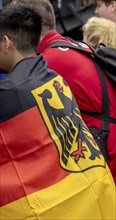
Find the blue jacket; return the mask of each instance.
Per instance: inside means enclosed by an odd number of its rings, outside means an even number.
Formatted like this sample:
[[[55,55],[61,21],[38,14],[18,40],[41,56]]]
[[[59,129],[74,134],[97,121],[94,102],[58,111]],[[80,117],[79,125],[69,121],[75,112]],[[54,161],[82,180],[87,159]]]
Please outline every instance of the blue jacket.
[[[7,75],[8,74],[2,73],[0,71],[0,80],[5,78]]]

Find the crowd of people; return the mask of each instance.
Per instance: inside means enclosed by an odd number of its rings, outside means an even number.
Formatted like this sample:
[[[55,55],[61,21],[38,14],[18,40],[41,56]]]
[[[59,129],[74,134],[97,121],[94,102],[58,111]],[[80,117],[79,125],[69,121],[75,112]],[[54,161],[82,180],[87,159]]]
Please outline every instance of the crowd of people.
[[[112,0],[96,0],[97,6],[95,12],[97,16],[89,19],[82,28],[83,32],[83,41],[76,42],[58,33],[56,29],[56,21],[53,7],[49,0],[5,0],[3,9],[0,15],[0,72],[4,72],[4,75],[1,74],[0,87],[0,134],[1,160],[1,219],[14,220],[31,218],[32,220],[41,219],[84,219],[115,219],[115,210],[116,206],[115,195],[116,171],[116,97],[116,88],[115,83],[110,80],[101,66],[103,76],[107,90],[109,105],[104,107],[109,108],[109,115],[103,118],[99,117],[103,110],[103,103],[106,97],[103,97],[103,91],[97,67],[93,59],[80,51],[63,45],[63,43],[75,45],[86,51],[91,52],[92,48],[96,51],[100,46],[111,49],[115,52],[116,46],[116,1]],[[106,135],[106,123],[109,129]],[[58,42],[62,42],[62,45],[57,45]],[[52,46],[55,42],[56,46]]]

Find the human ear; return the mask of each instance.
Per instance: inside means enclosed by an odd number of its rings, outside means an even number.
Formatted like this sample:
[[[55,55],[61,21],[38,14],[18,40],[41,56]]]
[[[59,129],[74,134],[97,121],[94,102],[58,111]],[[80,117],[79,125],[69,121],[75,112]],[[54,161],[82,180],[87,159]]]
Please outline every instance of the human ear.
[[[3,38],[3,44],[4,52],[7,54],[12,45],[12,43],[8,36],[4,35]]]
[[[111,8],[112,12],[116,12],[116,1],[112,1],[111,3],[112,9]]]

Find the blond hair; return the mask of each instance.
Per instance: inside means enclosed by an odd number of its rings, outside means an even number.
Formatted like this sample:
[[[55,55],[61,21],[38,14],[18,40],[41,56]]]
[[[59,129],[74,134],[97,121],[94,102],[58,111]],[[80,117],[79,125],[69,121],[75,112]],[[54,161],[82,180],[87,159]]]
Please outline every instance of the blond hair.
[[[115,22],[112,21],[108,19],[97,17],[93,17],[89,19],[82,28],[83,32],[83,40],[87,43],[95,48],[97,48],[100,43],[102,43],[109,47],[116,48],[116,26]]]

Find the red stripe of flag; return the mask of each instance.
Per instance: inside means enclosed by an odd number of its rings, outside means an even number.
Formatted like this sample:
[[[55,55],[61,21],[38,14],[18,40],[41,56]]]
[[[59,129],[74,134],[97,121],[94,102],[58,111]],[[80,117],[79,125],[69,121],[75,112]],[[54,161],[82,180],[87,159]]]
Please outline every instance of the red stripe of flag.
[[[57,150],[55,145],[48,133],[48,131],[36,106],[20,114],[1,124],[0,125],[0,154],[1,172],[0,176],[1,196],[1,206],[7,204],[25,196],[37,191],[48,187],[56,183],[66,177],[69,173],[61,169],[59,163],[59,159]]]

